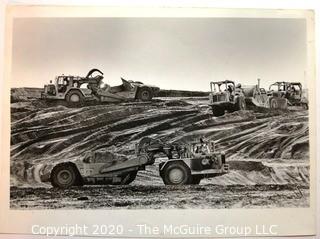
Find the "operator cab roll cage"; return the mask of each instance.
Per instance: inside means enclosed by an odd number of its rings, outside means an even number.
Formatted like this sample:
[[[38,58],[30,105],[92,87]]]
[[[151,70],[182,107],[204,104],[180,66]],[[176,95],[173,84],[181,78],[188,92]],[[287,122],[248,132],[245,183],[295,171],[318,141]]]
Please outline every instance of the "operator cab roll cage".
[[[233,89],[235,89],[235,84],[234,82],[229,80],[224,80],[226,81],[210,82],[210,86],[211,92],[222,92],[221,88],[219,88],[223,85],[227,86],[226,87],[226,91],[228,88],[228,86],[232,85]]]
[[[271,89],[273,86],[277,86],[278,87],[278,91],[284,91],[288,90],[289,87],[296,89],[293,87],[296,86],[300,89],[300,92],[302,88],[302,84],[299,82],[276,82],[272,84],[269,87],[269,91],[271,91]]]

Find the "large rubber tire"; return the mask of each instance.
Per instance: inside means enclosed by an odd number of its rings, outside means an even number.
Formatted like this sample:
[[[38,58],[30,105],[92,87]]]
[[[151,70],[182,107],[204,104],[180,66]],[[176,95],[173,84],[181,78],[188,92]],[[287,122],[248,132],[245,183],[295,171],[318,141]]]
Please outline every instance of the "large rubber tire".
[[[68,103],[75,104],[82,103],[84,99],[84,98],[83,94],[79,91],[75,90],[72,90],[68,92],[65,98]]]
[[[77,170],[74,165],[68,164],[60,164],[56,166],[52,169],[51,176],[51,183],[53,187],[64,188],[62,189],[68,188],[72,186],[79,185],[79,174]]]
[[[190,170],[184,163],[178,162],[171,162],[166,165],[162,173],[162,178],[165,185],[186,185],[191,183],[191,174]]]
[[[142,101],[150,101],[153,97],[153,93],[151,89],[146,87],[143,87],[138,90],[137,98]]]
[[[213,105],[212,108],[212,112],[215,117],[217,117],[221,116],[225,114],[225,109],[217,105]]]
[[[200,182],[202,178],[202,176],[200,175],[193,175],[191,180],[190,184],[194,185],[198,185]]]
[[[235,109],[238,110],[245,110],[246,108],[246,103],[244,97],[238,97],[236,102]]]
[[[127,174],[122,177],[121,185],[128,185],[135,180],[138,171],[133,171]]]

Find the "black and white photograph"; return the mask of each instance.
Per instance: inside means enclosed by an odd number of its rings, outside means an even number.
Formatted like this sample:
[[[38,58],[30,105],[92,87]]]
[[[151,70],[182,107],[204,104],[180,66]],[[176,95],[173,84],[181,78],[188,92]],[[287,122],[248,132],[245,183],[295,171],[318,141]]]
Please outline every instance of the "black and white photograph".
[[[307,57],[306,19],[282,18],[112,18],[18,18],[13,21],[12,40],[11,100],[10,209],[200,209],[239,208],[283,208],[309,207],[310,186],[309,175],[309,120],[308,83],[306,79]]]

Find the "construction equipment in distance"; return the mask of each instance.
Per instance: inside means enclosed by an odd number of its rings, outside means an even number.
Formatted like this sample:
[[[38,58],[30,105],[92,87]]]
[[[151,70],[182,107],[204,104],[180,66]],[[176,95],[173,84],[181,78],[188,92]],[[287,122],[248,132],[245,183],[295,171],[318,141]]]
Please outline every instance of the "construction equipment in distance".
[[[149,101],[160,91],[159,87],[143,84],[142,82],[128,81],[122,78],[122,85],[111,87],[108,84],[102,87],[103,73],[97,69],[91,69],[85,77],[60,75],[55,78],[55,82],[50,81],[50,84],[44,86],[44,90],[41,95],[41,98],[48,100],[63,100],[71,104],[80,103],[86,101],[95,100],[99,102],[119,102],[136,100],[137,99],[143,101]]]
[[[68,161],[57,164],[45,174],[41,175],[41,179],[44,183],[50,181],[54,187],[63,188],[68,188],[75,185],[94,184],[100,184],[123,185],[128,184],[135,180],[138,171],[145,170],[145,166],[154,164],[156,157],[161,157],[165,156],[165,160],[159,164],[159,173],[163,181],[167,185],[178,185],[199,184],[201,180],[206,177],[215,177],[229,172],[229,166],[226,162],[224,153],[216,152],[213,141],[192,143],[186,145],[170,144],[163,143],[162,141],[153,139],[145,136],[135,147],[135,158],[126,160],[119,159],[114,161],[113,154],[107,151],[98,150],[93,152],[89,152],[83,159],[78,159],[74,161]]]
[[[245,86],[241,86],[242,89],[245,97],[246,105],[250,108],[259,108],[280,109],[282,110],[287,109],[287,99],[283,97],[282,96],[279,92],[271,91],[267,92],[264,88],[260,88],[260,79],[258,79],[258,84],[256,85]]]
[[[226,81],[222,81],[210,82],[210,86],[211,92],[209,95],[209,106],[211,106],[212,110],[214,116],[220,116],[224,115],[225,111],[229,112],[233,112],[239,110],[245,110],[246,106],[245,97],[241,88],[237,87],[236,87],[234,82],[229,80],[224,80]]]
[[[272,92],[278,92],[278,94],[282,97],[286,98],[288,100],[288,104],[292,106],[301,106],[306,109],[308,109],[308,100],[306,96],[305,96],[302,88],[302,84],[299,82],[286,82],[282,81],[284,82],[276,82],[270,85],[269,87],[269,91]]]

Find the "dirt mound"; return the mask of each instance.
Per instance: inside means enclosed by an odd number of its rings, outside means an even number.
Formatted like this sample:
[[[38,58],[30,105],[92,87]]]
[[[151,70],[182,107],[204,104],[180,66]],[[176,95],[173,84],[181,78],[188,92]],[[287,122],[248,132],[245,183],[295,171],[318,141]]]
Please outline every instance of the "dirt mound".
[[[256,158],[260,159],[269,158],[307,160],[309,147],[308,140],[308,120],[307,111],[280,114],[271,112],[261,113],[250,111],[239,111],[219,117],[213,117],[205,108],[199,107],[198,103],[180,100],[161,101],[139,104],[140,103],[98,105],[74,108],[58,105],[49,106],[38,100],[12,103],[11,108],[11,144],[12,184],[28,183],[32,184],[39,181],[36,175],[48,164],[81,157],[86,153],[99,149],[105,149],[112,152],[134,157],[134,146],[143,136],[152,136],[168,142],[188,142],[197,140],[202,136],[216,141],[217,149],[225,151],[228,158]],[[152,170],[141,173],[137,180],[151,178],[159,181],[156,165]],[[259,165],[255,164],[250,172],[262,172]],[[249,170],[243,169],[236,171],[242,175]],[[237,167],[244,167],[238,163]],[[237,180],[241,182],[240,175]],[[267,177],[272,178],[271,174]]]
[[[252,185],[286,185],[290,184],[294,185],[307,186],[309,185],[309,166],[308,162],[304,161],[286,163],[286,160],[275,160],[275,163],[271,163],[266,160],[255,160],[238,158],[228,160],[230,171],[229,173],[218,177],[205,179],[201,180],[201,185]],[[144,171],[139,172],[138,176],[133,185],[163,185],[162,179],[159,177],[158,166],[157,168],[159,162],[156,162],[155,167],[149,167]]]
[[[269,117],[264,119],[262,118],[249,123],[242,124],[237,127],[234,127],[224,131],[222,138],[219,134],[211,138],[215,139],[220,147],[225,148],[225,151],[230,155],[243,155],[252,158],[294,158],[298,159],[300,158],[308,160],[309,156],[308,119],[306,116],[299,116],[290,114]],[[297,120],[300,123],[296,123]]]
[[[191,91],[173,90],[160,90],[160,91],[157,96],[158,97],[199,97],[203,96],[207,97],[209,94],[209,92],[195,91]]]
[[[182,100],[169,100],[171,101],[166,101],[164,104],[167,106],[187,106],[192,104],[186,102]]]
[[[36,99],[40,99],[41,97],[41,92],[44,90],[40,88],[12,88],[11,91],[11,102],[13,103],[23,101],[27,101],[36,98]]]
[[[230,167],[230,173],[222,176],[211,179],[207,179],[212,183],[222,185],[231,185],[235,184],[250,185],[263,185],[265,184],[270,185],[274,184],[278,185],[282,184],[287,185],[287,184],[304,185],[306,186],[309,185],[309,167],[307,162],[300,163],[293,163],[287,164],[280,162],[272,164],[268,164],[267,162],[260,161],[244,160],[242,161],[236,160],[229,161]]]
[[[25,101],[33,99],[40,99],[41,97],[41,92],[43,92],[43,88],[38,88],[25,87],[21,88],[12,88],[11,91],[11,101],[12,103],[21,101]],[[165,90],[161,89],[157,96],[158,97],[207,97],[209,93],[208,92],[196,91],[191,91],[171,90]],[[82,89],[85,91],[88,89]]]

